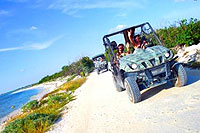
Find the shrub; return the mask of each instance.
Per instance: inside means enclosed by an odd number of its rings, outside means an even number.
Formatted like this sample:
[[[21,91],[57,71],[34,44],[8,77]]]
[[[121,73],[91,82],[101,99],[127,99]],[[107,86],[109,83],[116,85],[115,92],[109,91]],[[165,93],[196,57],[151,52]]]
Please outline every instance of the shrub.
[[[43,83],[48,81],[52,81],[60,77],[64,77],[70,75],[77,75],[81,73],[79,72],[89,73],[93,71],[94,69],[94,64],[92,60],[90,60],[90,58],[86,56],[87,57],[83,57],[77,61],[70,64],[71,65],[63,66],[61,71],[56,73],[52,75],[48,75],[41,79],[38,83]]]
[[[80,72],[81,77],[85,77],[85,73],[84,72]]]
[[[64,97],[62,97],[62,94],[56,94],[48,96],[48,104],[54,104],[58,102],[58,103],[63,101],[64,99]]]
[[[166,28],[156,30],[157,35],[158,35],[161,40],[165,45],[165,46],[169,48],[174,47],[178,44],[184,43],[188,46],[195,44],[198,44],[200,41],[200,21],[196,19],[190,18],[192,19],[186,20],[188,19],[184,19],[178,22],[178,26],[177,23],[176,23],[168,27],[164,27]]]
[[[29,102],[24,106],[22,107],[22,111],[25,112],[30,111],[39,107],[38,101],[36,100],[34,100]]]
[[[86,80],[86,78],[81,78],[79,79],[67,82],[60,87],[56,90],[47,94],[47,95],[40,100],[40,106],[39,106],[37,101],[35,100],[28,103],[22,108],[28,112],[25,112],[21,114],[16,116],[11,120],[8,121],[4,130],[3,129],[3,133],[8,133],[12,132],[17,133],[32,132],[36,133],[45,132],[50,126],[50,125],[54,123],[54,121],[58,119],[61,115],[60,112],[65,108],[63,108],[66,104],[75,99],[75,96],[72,95],[71,91],[74,91],[83,84]],[[31,112],[26,110],[32,110],[30,109],[35,109]],[[63,91],[63,93],[58,93],[59,91]]]
[[[46,114],[32,113],[25,117],[26,118],[16,120],[5,127],[5,129],[1,132],[4,133],[9,133],[11,132],[16,133],[33,132],[42,132],[46,131],[48,126],[52,124],[53,124],[53,123],[57,118],[57,117],[51,114]]]

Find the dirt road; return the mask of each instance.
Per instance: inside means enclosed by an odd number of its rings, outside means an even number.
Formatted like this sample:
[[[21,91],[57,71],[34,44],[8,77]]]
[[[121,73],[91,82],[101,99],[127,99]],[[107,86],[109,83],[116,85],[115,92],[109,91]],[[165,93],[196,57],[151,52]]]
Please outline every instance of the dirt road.
[[[172,87],[174,88],[168,88],[167,86],[160,88],[156,88],[142,91],[142,102],[135,104],[131,103],[128,98],[126,91],[121,92],[117,92],[113,84],[110,72],[106,72],[99,75],[92,73],[86,83],[82,87],[77,90],[77,99],[70,104],[70,109],[67,110],[68,112],[64,114],[61,120],[57,122],[51,132],[65,133],[131,133],[140,132],[138,133],[147,132],[200,132],[200,70],[198,71],[188,71],[189,77],[188,75],[189,80],[187,86],[180,88]]]

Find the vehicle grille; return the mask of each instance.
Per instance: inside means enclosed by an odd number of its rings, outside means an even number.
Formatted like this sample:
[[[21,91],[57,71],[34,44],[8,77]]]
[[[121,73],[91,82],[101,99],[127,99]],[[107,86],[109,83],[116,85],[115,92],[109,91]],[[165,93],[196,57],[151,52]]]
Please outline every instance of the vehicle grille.
[[[150,67],[154,67],[158,65],[163,63],[164,61],[162,56],[157,57],[159,58],[154,59],[156,58],[151,59],[146,62],[141,62],[141,64],[145,69]],[[158,61],[155,60],[157,59]]]
[[[161,56],[159,56],[159,60],[161,64],[163,61],[163,57]]]
[[[140,63],[145,67],[143,68],[147,68],[147,66],[145,62]]]
[[[155,66],[155,59],[150,59],[152,60],[149,60],[152,66]]]

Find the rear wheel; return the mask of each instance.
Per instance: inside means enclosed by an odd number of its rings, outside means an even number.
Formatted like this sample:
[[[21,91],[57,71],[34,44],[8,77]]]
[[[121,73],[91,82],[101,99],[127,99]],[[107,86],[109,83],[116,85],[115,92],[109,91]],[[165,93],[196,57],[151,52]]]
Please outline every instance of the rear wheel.
[[[137,103],[141,101],[141,96],[140,91],[138,85],[135,80],[134,81],[131,77],[127,77],[126,79],[125,77],[124,84],[124,85],[128,94],[129,100],[134,103]]]
[[[173,73],[172,71],[173,77],[176,79],[173,81],[173,85],[177,87],[181,87],[187,84],[187,76],[186,72],[184,68],[181,64],[177,64],[173,69]]]
[[[113,75],[113,81],[117,91],[120,92],[124,90],[119,84],[117,81],[116,77]]]

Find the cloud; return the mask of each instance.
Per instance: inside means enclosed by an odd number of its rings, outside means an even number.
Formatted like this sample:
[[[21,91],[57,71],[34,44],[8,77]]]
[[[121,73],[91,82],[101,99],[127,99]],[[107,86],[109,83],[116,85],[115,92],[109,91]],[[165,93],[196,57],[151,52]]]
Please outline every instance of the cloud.
[[[114,28],[110,29],[108,33],[116,32],[117,31],[122,30],[128,27],[126,26],[128,25],[118,25]]]
[[[18,29],[16,29],[9,31],[6,33],[5,32],[6,37],[11,38],[15,38],[13,37],[18,38],[26,38],[26,36],[28,37],[32,36],[33,37],[37,37],[42,38],[48,35],[47,34],[46,32],[39,29],[37,28],[39,27],[33,26],[24,28]]]
[[[25,47],[14,47],[10,48],[6,48],[0,49],[0,52],[12,51],[19,50],[23,49]]]
[[[4,10],[0,10],[0,15],[5,15],[9,14],[9,12]]]
[[[125,1],[117,0],[114,1],[110,0],[82,0],[78,1],[70,0],[56,0],[48,6],[48,9],[55,9],[60,10],[64,13],[69,14],[67,15],[72,15],[76,13],[80,10],[95,9],[113,8],[120,9],[126,9],[126,8],[131,6],[133,8],[137,8],[142,6],[135,0],[123,0]]]
[[[32,26],[31,25],[30,30],[37,30],[38,28],[34,26]]]
[[[48,41],[41,43],[30,43],[32,44],[29,43],[28,45],[22,46],[17,47],[7,48],[0,49],[0,52],[14,51],[19,50],[41,50],[45,49],[49,47],[56,41],[62,38],[64,36],[62,35],[60,36],[58,36]]]

